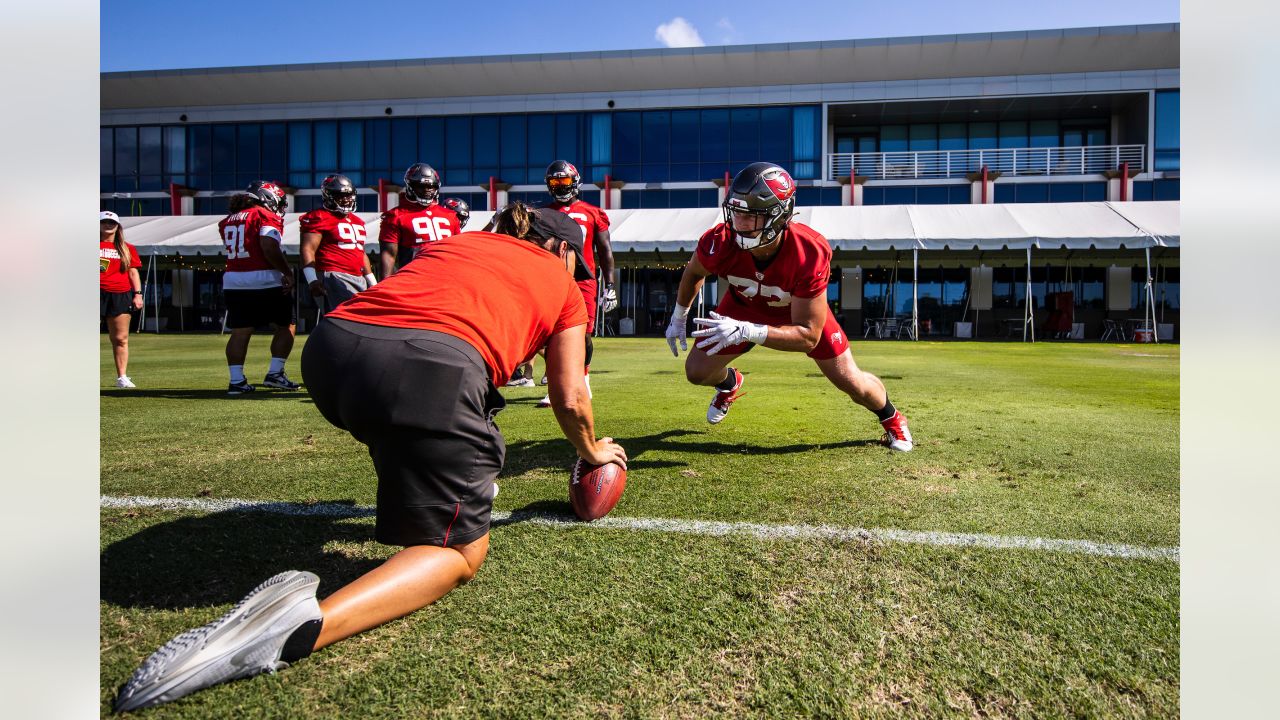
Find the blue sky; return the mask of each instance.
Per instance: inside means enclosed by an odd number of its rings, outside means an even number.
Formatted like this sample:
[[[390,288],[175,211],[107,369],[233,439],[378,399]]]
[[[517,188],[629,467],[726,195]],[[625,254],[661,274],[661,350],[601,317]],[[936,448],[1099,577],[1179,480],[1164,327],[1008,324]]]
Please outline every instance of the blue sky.
[[[1074,0],[1068,3],[1044,3],[1025,0],[897,0],[809,0],[769,3],[706,1],[620,3],[609,0],[566,2],[334,2],[314,0],[292,3],[203,3],[168,0],[103,0],[101,7],[101,70],[110,71],[575,51],[636,49],[670,46],[742,44],[1171,22],[1180,19],[1177,0]]]

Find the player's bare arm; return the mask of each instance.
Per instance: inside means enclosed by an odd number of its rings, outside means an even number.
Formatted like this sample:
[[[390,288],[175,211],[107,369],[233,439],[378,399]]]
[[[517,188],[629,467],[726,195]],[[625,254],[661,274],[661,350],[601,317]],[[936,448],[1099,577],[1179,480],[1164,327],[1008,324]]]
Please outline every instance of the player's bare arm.
[[[301,264],[304,274],[311,275],[316,274],[314,269],[317,251],[321,243],[321,235],[317,233],[302,233],[300,240],[300,252]],[[308,278],[308,286],[312,297],[318,297],[327,295],[322,282],[318,277],[314,279]],[[306,272],[306,268],[312,268],[311,274]]]
[[[816,347],[821,337],[821,332],[829,310],[824,294],[811,298],[793,298],[791,305],[792,322],[790,324],[768,327],[768,335],[763,345],[767,348],[784,351],[809,353]]]
[[[394,272],[399,246],[390,240],[384,240],[380,239],[380,259],[381,277],[384,279],[391,276]]]
[[[564,435],[576,449],[580,457],[592,464],[599,465],[614,462],[626,467],[626,452],[610,438],[595,439],[591,401],[583,377],[585,354],[585,325],[578,325],[551,336],[546,349],[548,388],[551,406]]]
[[[271,235],[262,235],[259,239],[259,243],[264,259],[276,270],[281,274],[282,291],[286,294],[291,294],[294,285],[293,268],[289,263],[277,238]]]
[[[675,346],[678,340],[682,350],[687,350],[686,321],[689,309],[697,293],[705,281],[705,278],[711,274],[700,262],[695,254],[691,257],[682,274],[677,293],[675,306],[665,334],[669,346],[674,356],[680,356]]]

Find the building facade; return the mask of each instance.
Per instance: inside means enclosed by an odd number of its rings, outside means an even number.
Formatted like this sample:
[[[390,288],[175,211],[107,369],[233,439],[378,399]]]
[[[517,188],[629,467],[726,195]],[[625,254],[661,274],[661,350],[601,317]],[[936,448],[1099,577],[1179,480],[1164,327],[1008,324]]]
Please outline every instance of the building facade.
[[[546,165],[559,157],[574,162],[583,173],[585,199],[617,209],[713,207],[726,176],[759,159],[781,164],[797,179],[800,206],[1177,200],[1180,194],[1179,25],[1172,24],[765,45],[114,73],[101,75],[101,204],[123,215],[222,214],[229,194],[262,177],[289,186],[293,211],[307,211],[319,202],[319,180],[334,171],[348,175],[361,189],[360,210],[377,211],[410,163],[426,161],[442,172],[444,194],[462,197],[481,210],[501,199],[544,200],[542,177]],[[910,277],[938,307],[928,325],[948,329],[969,293],[967,269],[943,263]],[[886,304],[903,275],[880,259],[860,265],[864,300],[857,315],[897,312]],[[1104,267],[1081,266],[1070,278],[1077,304],[1106,310]],[[671,268],[644,267],[644,258],[629,261],[646,270],[638,296],[646,317],[670,290]],[[995,266],[994,305],[1016,307],[1027,291],[1015,269]],[[1067,281],[1051,267],[1033,268],[1032,291],[1038,303]],[[1165,310],[1177,311],[1177,259],[1164,258]],[[859,259],[836,257],[845,267]],[[607,180],[614,193],[599,192]]]

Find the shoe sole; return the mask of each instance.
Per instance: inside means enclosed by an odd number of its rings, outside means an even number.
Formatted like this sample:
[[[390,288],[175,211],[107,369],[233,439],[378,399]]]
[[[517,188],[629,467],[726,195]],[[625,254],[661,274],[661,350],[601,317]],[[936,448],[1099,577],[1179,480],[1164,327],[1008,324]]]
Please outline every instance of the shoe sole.
[[[264,381],[261,385],[270,388],[286,390],[297,390],[301,389],[302,385],[287,385]]]
[[[246,643],[272,630],[273,626],[310,603],[315,608],[311,613],[317,621],[321,616],[315,594],[320,580],[315,574],[303,571],[287,571],[264,581],[222,617],[206,625],[178,635],[149,656],[120,690],[115,706],[117,712],[137,709],[173,700],[213,685],[287,667],[279,658],[285,644],[262,643],[258,653],[244,654]],[[309,621],[304,620],[287,627],[290,634]],[[203,652],[209,655],[187,667]],[[272,654],[267,657],[260,656],[264,650]]]
[[[247,394],[254,392],[253,390],[237,390],[233,391],[228,389],[227,396],[235,396]]]

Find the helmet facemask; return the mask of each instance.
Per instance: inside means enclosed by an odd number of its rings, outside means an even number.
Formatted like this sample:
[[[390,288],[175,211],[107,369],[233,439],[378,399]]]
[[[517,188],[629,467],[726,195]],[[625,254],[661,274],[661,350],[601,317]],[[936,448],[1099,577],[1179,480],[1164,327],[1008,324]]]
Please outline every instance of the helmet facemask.
[[[406,199],[419,205],[428,206],[434,203],[438,200],[440,186],[439,177],[432,167],[423,164],[419,164],[410,167],[406,172],[404,178],[405,188],[404,192]]]
[[[570,175],[565,174],[553,176],[546,178],[546,182],[548,191],[557,202],[566,203],[572,202],[579,194],[579,179]]]
[[[769,246],[778,240],[794,212],[794,197],[762,209],[747,207],[746,203],[738,198],[730,197],[723,205],[724,222],[732,229],[736,244],[744,250],[749,250]]]
[[[322,200],[322,207],[330,211],[344,216],[356,212],[357,206],[357,194],[354,185],[344,176],[331,176],[323,181],[321,190]]]

